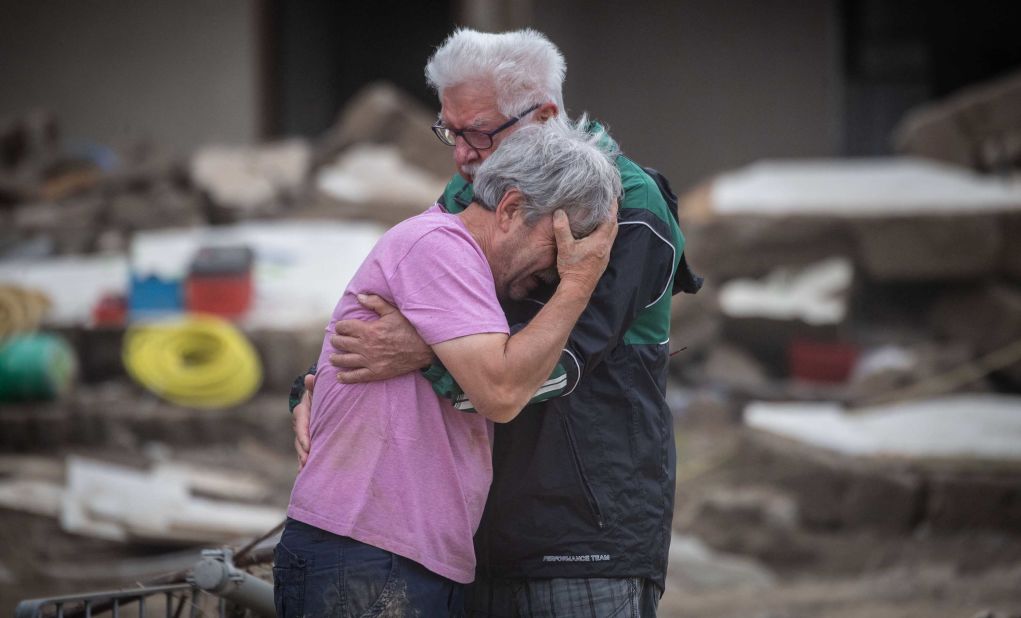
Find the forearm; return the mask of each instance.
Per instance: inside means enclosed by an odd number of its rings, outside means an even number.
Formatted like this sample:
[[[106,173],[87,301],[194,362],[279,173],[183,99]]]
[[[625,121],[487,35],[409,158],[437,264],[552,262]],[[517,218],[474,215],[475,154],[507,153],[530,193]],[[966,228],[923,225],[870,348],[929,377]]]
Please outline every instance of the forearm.
[[[452,367],[451,371],[478,412],[497,422],[506,422],[514,418],[548,379],[558,360],[573,326],[588,302],[591,289],[564,280],[550,300],[525,328],[505,340],[503,346],[467,375],[457,375],[464,372]]]
[[[541,384],[547,380],[560,357],[572,329],[585,307],[590,297],[591,291],[567,284],[562,284],[550,300],[526,327],[508,339],[505,349],[505,375],[507,380],[516,390],[517,399],[522,407]]]

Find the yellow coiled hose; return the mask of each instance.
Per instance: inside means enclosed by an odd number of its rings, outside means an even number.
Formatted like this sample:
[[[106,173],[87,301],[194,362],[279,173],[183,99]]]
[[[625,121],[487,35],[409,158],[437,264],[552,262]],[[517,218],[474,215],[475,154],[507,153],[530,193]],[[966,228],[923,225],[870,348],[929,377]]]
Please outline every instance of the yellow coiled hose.
[[[182,319],[134,326],[127,331],[123,349],[123,361],[130,375],[149,390],[178,405],[204,409],[224,408],[246,402],[258,389],[262,380],[262,367],[257,353],[246,337],[228,321],[212,316],[194,315]]]

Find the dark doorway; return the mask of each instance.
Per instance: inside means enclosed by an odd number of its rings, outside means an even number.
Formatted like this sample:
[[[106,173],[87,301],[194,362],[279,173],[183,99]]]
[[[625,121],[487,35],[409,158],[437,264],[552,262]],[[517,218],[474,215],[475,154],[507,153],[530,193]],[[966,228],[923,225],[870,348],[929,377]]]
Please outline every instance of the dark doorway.
[[[411,4],[391,1],[349,2],[334,0],[267,0],[263,6],[263,16],[265,113],[264,132],[268,135],[318,135],[333,123],[344,102],[366,84],[384,78],[432,107],[439,108],[434,95],[426,87],[423,68],[428,57],[452,29],[453,15],[451,2],[421,3]]]
[[[845,126],[844,155],[879,155],[890,153],[890,132],[906,111],[921,103],[946,96],[966,86],[996,77],[1021,66],[1021,2],[1010,0],[898,0],[843,0],[841,4],[844,39],[845,103]]]

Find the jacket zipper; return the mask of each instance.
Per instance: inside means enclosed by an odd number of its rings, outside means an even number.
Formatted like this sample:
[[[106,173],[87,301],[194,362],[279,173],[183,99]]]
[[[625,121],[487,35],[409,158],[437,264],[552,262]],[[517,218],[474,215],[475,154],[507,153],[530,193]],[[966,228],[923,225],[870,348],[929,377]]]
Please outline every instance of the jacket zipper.
[[[561,416],[571,456],[586,496],[590,509],[596,521],[598,528],[603,529],[605,524],[603,518],[598,502],[582,466],[575,439],[566,414],[562,414]]]

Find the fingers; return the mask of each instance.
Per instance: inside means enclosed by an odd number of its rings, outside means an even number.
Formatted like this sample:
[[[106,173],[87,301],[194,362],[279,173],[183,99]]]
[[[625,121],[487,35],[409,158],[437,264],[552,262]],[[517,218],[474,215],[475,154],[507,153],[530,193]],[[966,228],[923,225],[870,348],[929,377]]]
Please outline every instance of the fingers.
[[[601,222],[585,240],[597,244],[602,244],[611,245],[615,239],[618,232],[618,222],[615,216]]]
[[[352,352],[356,351],[361,352],[365,351],[361,344],[361,339],[344,335],[332,335],[330,339],[331,345],[337,353]]]
[[[349,384],[364,383],[373,381],[376,379],[376,375],[370,370],[365,368],[351,370],[338,372],[337,377],[337,381],[343,384]]]
[[[350,320],[342,320],[335,323],[334,331],[337,335],[353,337],[360,337],[364,335],[367,324],[361,320],[354,319]]]
[[[307,390],[298,406],[297,405],[292,413],[292,423],[295,435],[294,444],[299,463],[299,470],[304,466],[309,454],[310,445],[309,419],[311,412],[311,399],[310,395],[311,389],[314,384],[314,379],[310,381],[311,376],[306,376],[305,382]]]
[[[313,392],[315,381],[315,375],[310,373],[305,375],[304,382],[306,395],[309,399],[309,405],[311,405],[311,395]]]
[[[554,212],[553,219],[553,229],[557,245],[559,249],[569,246],[575,240],[571,231],[569,217],[563,210],[558,209]]]
[[[329,361],[331,365],[339,369],[347,369],[351,370],[365,368],[366,363],[366,359],[361,355],[353,353],[330,354]]]
[[[357,294],[357,300],[362,306],[373,311],[381,317],[393,312],[397,309],[376,294]]]
[[[308,450],[301,445],[300,441],[296,438],[294,443],[296,452],[298,457],[298,469],[301,470],[307,462],[308,454]]]

